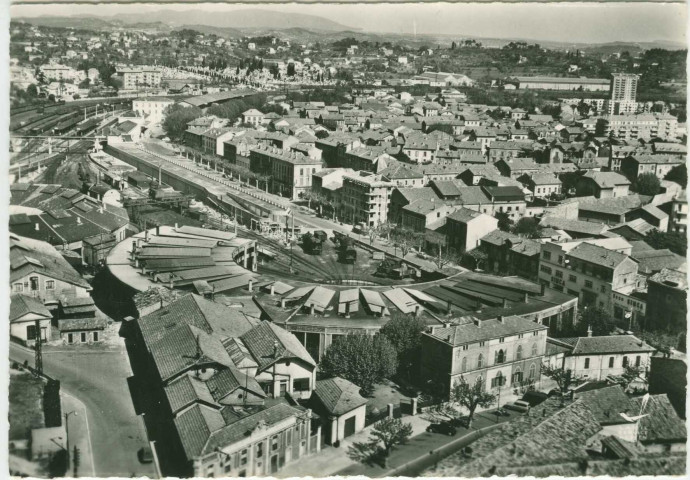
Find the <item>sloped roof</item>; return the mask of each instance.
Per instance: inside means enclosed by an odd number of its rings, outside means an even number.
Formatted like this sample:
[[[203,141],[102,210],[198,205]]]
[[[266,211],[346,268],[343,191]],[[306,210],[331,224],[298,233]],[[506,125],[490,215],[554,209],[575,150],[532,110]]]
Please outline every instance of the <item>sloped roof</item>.
[[[569,251],[567,255],[572,258],[581,260],[611,268],[616,268],[627,259],[630,257],[622,253],[616,252],[597,245],[593,245],[589,243],[583,242]]]
[[[317,381],[314,393],[329,413],[333,415],[343,415],[367,403],[367,400],[359,394],[360,387],[346,380],[339,377],[335,377],[324,380]]]
[[[614,385],[606,387],[590,390],[575,394],[575,398],[586,406],[592,413],[600,425],[609,425],[630,423],[619,414],[624,413],[632,417],[636,414],[634,411],[634,405],[623,389],[620,385]]]
[[[578,337],[572,353],[574,355],[592,355],[605,354],[636,353],[653,352],[655,349],[643,341],[632,335],[613,335],[610,336]]]
[[[10,298],[11,302],[10,307],[10,313],[9,318],[11,322],[15,321],[28,314],[35,314],[49,319],[53,317],[40,299],[26,295],[20,294],[13,294]]]
[[[427,335],[449,343],[454,346],[513,335],[520,333],[542,330],[549,328],[536,323],[531,320],[515,316],[508,317],[503,317],[503,322],[496,319],[481,320],[479,325],[470,319],[465,323],[458,325],[452,325],[448,327],[434,328],[432,332]]]
[[[225,422],[222,415],[218,409],[199,404],[196,404],[187,410],[181,413],[174,419],[174,423],[179,435],[184,450],[188,459],[193,459],[201,454],[211,434],[225,426]]]
[[[650,395],[644,409],[641,408],[645,397],[635,397],[631,399],[631,403],[639,410],[634,411],[635,415],[642,414],[646,414],[646,416],[640,419],[638,430],[638,440],[643,443],[685,442],[687,439],[687,432],[685,423],[678,415],[669,400],[667,394],[659,394],[657,395]]]
[[[247,347],[256,361],[258,362],[260,371],[266,368],[282,358],[297,358],[310,365],[316,366],[316,363],[301,343],[292,334],[270,322],[264,321],[244,334],[240,337]]]

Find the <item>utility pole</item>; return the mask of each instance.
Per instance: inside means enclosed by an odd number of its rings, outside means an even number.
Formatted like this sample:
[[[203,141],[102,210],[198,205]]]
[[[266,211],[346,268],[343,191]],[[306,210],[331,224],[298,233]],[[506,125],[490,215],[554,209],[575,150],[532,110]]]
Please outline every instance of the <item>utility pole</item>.
[[[38,318],[35,322],[36,337],[35,348],[35,368],[38,373],[41,374],[43,373],[42,352],[42,335],[40,321]]]

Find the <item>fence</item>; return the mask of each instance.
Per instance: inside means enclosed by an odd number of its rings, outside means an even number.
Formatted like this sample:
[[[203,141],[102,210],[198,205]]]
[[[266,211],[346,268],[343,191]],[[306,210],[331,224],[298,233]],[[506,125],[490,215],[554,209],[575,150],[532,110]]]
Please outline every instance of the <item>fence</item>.
[[[389,417],[389,407],[379,409],[367,410],[365,418],[365,428],[379,421]],[[408,412],[405,408],[406,404],[399,403],[397,404],[393,404],[392,418],[402,418],[403,414]]]

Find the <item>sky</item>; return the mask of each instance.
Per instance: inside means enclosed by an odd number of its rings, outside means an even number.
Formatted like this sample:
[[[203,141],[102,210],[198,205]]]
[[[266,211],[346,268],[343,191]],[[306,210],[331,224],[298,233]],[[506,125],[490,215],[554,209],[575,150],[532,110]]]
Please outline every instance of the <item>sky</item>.
[[[249,4],[115,4],[86,5],[82,4],[70,4],[12,5],[11,10],[12,16],[63,15],[95,14],[105,16],[120,13],[130,13],[170,9],[180,10],[195,9],[208,9],[225,13],[237,9],[256,8],[321,16],[345,25],[371,32],[389,32],[412,33],[416,26],[417,33],[456,34],[460,36],[488,37],[598,43],[618,41],[631,41],[644,42],[662,40],[686,43],[687,9],[685,3],[520,3],[471,3],[467,4],[435,3],[373,4],[268,4],[257,2]]]

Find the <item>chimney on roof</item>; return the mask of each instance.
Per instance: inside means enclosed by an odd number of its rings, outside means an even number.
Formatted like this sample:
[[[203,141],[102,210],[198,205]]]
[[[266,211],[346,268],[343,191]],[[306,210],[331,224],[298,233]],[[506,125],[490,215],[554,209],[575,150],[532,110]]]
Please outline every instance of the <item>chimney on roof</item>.
[[[524,292],[523,302],[525,303],[529,303],[529,297],[528,292]]]
[[[415,316],[418,317],[420,316],[421,312],[421,308],[422,308],[420,304],[417,304],[415,307]]]
[[[273,283],[270,287],[270,295],[273,296],[275,291],[275,287]]]
[[[35,230],[38,231],[40,230],[40,226],[38,222],[36,223],[35,224]]]
[[[482,320],[481,320],[477,318],[473,318],[473,322],[479,329],[481,326]]]
[[[280,304],[281,308],[286,308],[286,301],[283,297],[280,301]]]
[[[508,302],[507,298],[503,298],[503,308],[507,308],[508,306]]]
[[[310,315],[312,315],[312,317],[315,313],[315,306],[313,302],[310,306],[309,311],[310,311]]]
[[[82,221],[81,223],[81,217],[77,216],[77,224],[81,225]]]
[[[253,280],[251,279],[249,279],[248,284],[248,291],[251,292],[253,291]]]
[[[159,236],[160,234],[160,227],[158,224],[156,227],[156,236]]]
[[[448,300],[447,303],[447,312],[449,315],[452,314],[452,304],[450,300]]]
[[[133,241],[132,244],[132,248],[130,253],[130,257],[133,261],[134,259],[137,247],[137,245],[136,241]]]
[[[178,227],[178,223],[175,223],[175,228],[176,230],[180,227]]]
[[[503,315],[499,315],[497,318],[498,321],[503,324],[505,323],[505,319]]]
[[[593,332],[591,326],[592,325],[588,325],[587,333],[587,337],[592,337]]]
[[[276,339],[273,344],[273,357],[274,359],[277,358],[278,352],[278,342]]]

